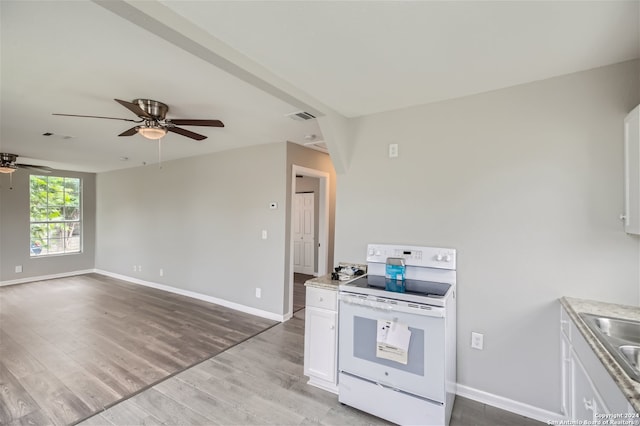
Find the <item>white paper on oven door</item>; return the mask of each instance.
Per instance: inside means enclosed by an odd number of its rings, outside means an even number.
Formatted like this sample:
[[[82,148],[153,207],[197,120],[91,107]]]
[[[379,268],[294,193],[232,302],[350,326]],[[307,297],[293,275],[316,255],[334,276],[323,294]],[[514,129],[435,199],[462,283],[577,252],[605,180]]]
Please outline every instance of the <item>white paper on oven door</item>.
[[[406,365],[408,362],[408,350],[411,336],[411,332],[406,324],[400,323],[396,321],[382,320],[378,320],[376,357],[386,359],[401,363]]]

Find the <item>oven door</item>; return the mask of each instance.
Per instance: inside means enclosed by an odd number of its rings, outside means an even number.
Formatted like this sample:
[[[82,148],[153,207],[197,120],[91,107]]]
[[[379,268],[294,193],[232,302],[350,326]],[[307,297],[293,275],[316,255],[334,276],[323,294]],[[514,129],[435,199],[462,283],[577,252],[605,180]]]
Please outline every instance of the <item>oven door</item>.
[[[444,308],[356,295],[340,292],[339,323],[339,371],[346,373],[395,389],[442,403],[445,401],[445,329]],[[405,359],[399,360],[389,359],[379,351],[378,341],[380,337],[378,327],[388,321],[404,326],[411,332]]]

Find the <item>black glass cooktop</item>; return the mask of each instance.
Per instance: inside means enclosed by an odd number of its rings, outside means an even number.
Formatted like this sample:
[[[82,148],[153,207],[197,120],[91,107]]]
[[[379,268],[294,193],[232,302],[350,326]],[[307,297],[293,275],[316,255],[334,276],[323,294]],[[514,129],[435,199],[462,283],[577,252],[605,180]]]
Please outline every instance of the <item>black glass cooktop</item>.
[[[412,280],[408,279],[404,281],[399,281],[385,278],[384,276],[371,275],[367,275],[350,282],[346,285],[350,287],[368,288],[415,295],[433,297],[444,297],[451,286],[450,284],[426,281]]]

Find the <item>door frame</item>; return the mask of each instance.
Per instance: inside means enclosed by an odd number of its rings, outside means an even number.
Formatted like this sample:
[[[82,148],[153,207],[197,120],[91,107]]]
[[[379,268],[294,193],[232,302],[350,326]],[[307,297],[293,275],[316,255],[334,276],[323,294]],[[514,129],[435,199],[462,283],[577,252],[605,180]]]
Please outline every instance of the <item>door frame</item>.
[[[317,267],[318,275],[321,276],[328,272],[328,257],[329,249],[328,245],[329,239],[329,209],[330,199],[329,195],[330,181],[330,173],[293,164],[292,167],[292,173],[290,217],[289,266],[288,312],[285,316],[285,320],[291,318],[293,313],[293,297],[294,279],[293,264],[294,260],[293,239],[293,202],[296,191],[296,175],[319,178],[318,211],[318,236],[317,245],[319,243]]]

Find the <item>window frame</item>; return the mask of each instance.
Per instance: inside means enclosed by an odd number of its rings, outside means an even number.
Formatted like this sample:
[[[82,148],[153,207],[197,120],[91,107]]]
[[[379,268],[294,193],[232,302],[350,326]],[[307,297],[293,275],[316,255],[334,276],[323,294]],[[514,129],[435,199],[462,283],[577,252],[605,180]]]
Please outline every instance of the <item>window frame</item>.
[[[54,256],[78,255],[83,253],[84,228],[84,223],[83,219],[84,209],[83,179],[79,177],[54,175],[46,175],[34,173],[29,175],[29,231],[28,248],[30,259],[42,258],[46,258]],[[57,208],[63,212],[60,219],[52,219],[48,217],[50,213],[45,213],[47,218],[43,220],[33,220],[32,213],[32,209],[34,205],[32,202],[32,178],[46,179],[46,183],[47,199],[45,204],[35,204],[38,208],[43,209],[48,212]],[[67,240],[64,235],[59,238],[62,244],[62,250],[51,253],[48,246],[51,240],[51,230],[50,226],[60,226],[65,227],[71,223],[77,223],[78,241],[78,249],[68,249]],[[62,179],[62,187],[66,190],[65,180],[73,180],[77,181],[77,206],[75,204],[66,204],[66,198],[63,191],[63,202],[61,205],[50,202],[50,178]],[[33,238],[33,225],[46,227],[46,236],[43,238]],[[78,215],[77,219],[66,219],[64,211],[70,207],[78,209]],[[34,246],[37,241],[41,241],[42,246]],[[34,247],[40,247],[39,250],[34,250]]]

